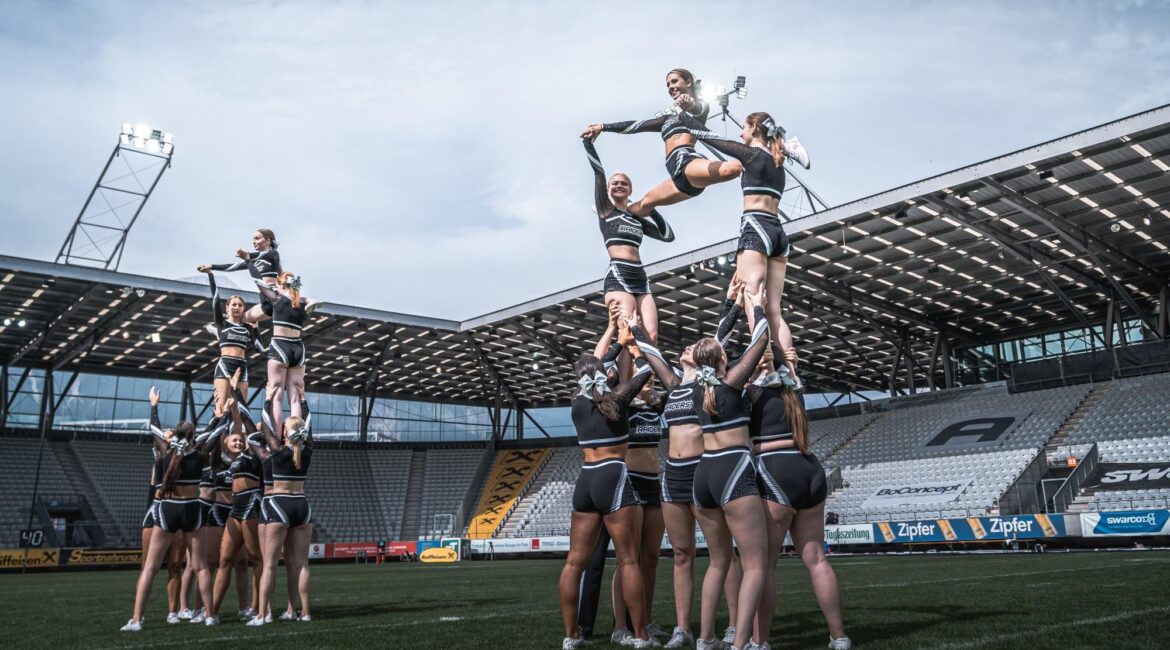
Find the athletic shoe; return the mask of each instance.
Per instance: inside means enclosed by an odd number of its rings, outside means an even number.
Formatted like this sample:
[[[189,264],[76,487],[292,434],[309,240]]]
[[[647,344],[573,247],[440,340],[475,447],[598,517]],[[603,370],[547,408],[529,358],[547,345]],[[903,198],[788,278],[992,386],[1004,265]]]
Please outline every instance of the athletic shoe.
[[[736,629],[733,625],[726,628],[722,639],[724,643],[730,646],[734,643]]]
[[[730,650],[730,646],[721,639],[703,640],[705,639],[696,639],[696,650]]]
[[[137,632],[141,631],[144,624],[140,621],[137,622],[132,619],[130,619],[124,626],[120,628],[120,631],[127,632],[125,631]]]
[[[267,625],[267,623],[271,623],[273,622],[273,618],[271,614],[271,612],[270,612],[264,617],[264,621]]]
[[[577,638],[565,637],[562,642],[562,650],[576,650],[584,648],[588,645],[588,641],[583,638]]]
[[[659,641],[652,637],[645,639],[640,639],[635,637],[629,646],[639,650],[650,648],[661,648],[662,646]]]
[[[752,640],[748,640],[750,641],[745,645],[744,650],[771,650],[769,643],[758,644]]]
[[[307,615],[302,615],[295,620],[298,622],[311,622],[311,616]]]
[[[194,616],[195,612],[190,609],[181,609],[177,614],[178,618],[182,620],[189,620]]]
[[[281,614],[279,618],[280,621],[294,621],[298,620],[297,615],[293,612],[287,610]]]
[[[257,616],[252,619],[245,624],[248,626],[261,626],[265,625],[265,618]]]
[[[834,640],[831,636],[828,646],[831,650],[851,650],[851,640],[846,636],[838,638]]]
[[[806,169],[810,169],[811,163],[808,153],[799,142],[798,138],[794,137],[792,139],[784,139],[783,148],[786,158],[792,160]]]
[[[251,607],[239,610],[238,614],[240,621],[246,621],[256,616],[257,612],[253,609]]]
[[[664,646],[664,648],[675,650],[688,646],[694,645],[695,641],[691,632],[682,629],[676,626],[669,640]]]
[[[166,618],[166,624],[179,624],[182,620],[180,616],[177,612],[169,612]]]
[[[655,637],[660,637],[665,638],[671,635],[660,627],[653,623],[647,624],[647,631],[650,636]]]
[[[216,616],[206,616],[204,623],[207,626],[214,626],[220,624],[219,618]]]
[[[205,610],[201,608],[188,622],[194,624],[204,623],[208,617]]]
[[[633,642],[636,638],[627,628],[617,628],[612,632],[610,642],[611,644],[623,646],[632,646]]]

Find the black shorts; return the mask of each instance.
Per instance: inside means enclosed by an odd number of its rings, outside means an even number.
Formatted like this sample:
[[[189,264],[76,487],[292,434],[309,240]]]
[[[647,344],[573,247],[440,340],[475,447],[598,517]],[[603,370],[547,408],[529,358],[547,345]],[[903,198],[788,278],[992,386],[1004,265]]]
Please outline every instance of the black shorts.
[[[761,453],[756,459],[760,494],[766,499],[799,510],[805,510],[816,506],[824,502],[827,496],[827,480],[823,468],[814,454],[804,454],[795,449],[785,449]]]
[[[155,527],[157,522],[157,501],[152,500],[142,522],[141,528],[146,529]]]
[[[594,463],[585,463],[578,477],[572,499],[572,509],[577,512],[595,512],[603,514],[613,513],[627,506],[636,505],[634,492],[624,460],[611,459]]]
[[[162,499],[156,502],[155,512],[156,526],[167,532],[191,532],[202,527],[203,523],[203,514],[202,505],[196,497],[191,499]]]
[[[205,506],[204,511],[204,526],[220,528],[225,526],[231,511],[231,505],[217,502],[213,502]]]
[[[693,488],[695,471],[701,457],[695,456],[676,459],[668,458],[662,475],[661,494],[661,501],[671,503],[693,503]]]
[[[291,528],[312,523],[312,510],[306,496],[302,494],[276,494],[265,497],[261,506],[265,523],[272,524],[283,524]]]
[[[656,506],[660,504],[660,488],[659,475],[656,473],[643,473],[628,471],[628,473],[634,493],[635,500],[638,505],[647,506]]]
[[[255,488],[239,493],[233,493],[232,498],[232,503],[229,517],[242,521],[259,518],[260,512],[259,504],[260,506],[261,493],[259,488]]]
[[[226,356],[221,356],[215,367],[213,379],[230,379],[236,370],[240,370],[239,382],[248,382],[248,366],[245,358]]]
[[[751,451],[746,447],[732,447],[725,449],[704,452],[695,470],[693,497],[695,505],[704,508],[719,508],[736,499],[746,496],[759,496]]]
[[[782,222],[778,216],[763,211],[745,211],[741,217],[740,236],[737,251],[749,250],[760,252],[771,258],[788,258],[791,253],[791,245],[783,227]]]
[[[685,170],[690,161],[697,159],[707,159],[698,153],[693,146],[684,145],[673,149],[666,158],[666,168],[675,187],[681,192],[692,197],[697,196],[703,192],[705,188],[695,188],[686,177]]]
[[[643,295],[651,293],[647,276],[641,263],[623,260],[611,260],[604,281],[604,292],[622,292],[634,295]]]
[[[306,354],[303,340],[299,338],[290,338],[273,336],[270,341],[268,353],[268,359],[277,361],[289,368],[304,367]]]

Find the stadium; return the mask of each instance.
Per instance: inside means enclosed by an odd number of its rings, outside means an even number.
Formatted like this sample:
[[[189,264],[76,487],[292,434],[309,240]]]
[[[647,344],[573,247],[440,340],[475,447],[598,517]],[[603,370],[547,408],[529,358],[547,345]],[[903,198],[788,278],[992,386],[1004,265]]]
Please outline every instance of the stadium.
[[[791,251],[783,280],[783,316],[797,350],[809,448],[825,469],[824,546],[839,581],[846,629],[857,648],[1162,647],[1169,608],[1160,588],[1170,572],[1170,409],[1166,409],[1170,369],[1170,105],[1163,105],[833,206],[812,190],[811,173],[790,166],[778,205]],[[179,156],[168,133],[127,123],[72,227],[58,219],[65,240],[55,260],[0,254],[0,603],[13,647],[150,647],[279,643],[296,647],[553,647],[561,637],[557,584],[576,535],[576,486],[594,458],[569,413],[580,400],[577,364],[609,336],[608,280],[601,278],[460,321],[324,300],[298,330],[304,355],[305,411],[295,410],[292,387],[285,422],[311,411],[312,471],[300,478],[312,508],[305,576],[312,574],[313,617],[256,630],[235,621],[234,611],[259,601],[243,581],[227,592],[222,626],[167,625],[170,562],[160,567],[138,636],[120,633],[143,564],[147,488],[164,428],[186,420],[202,431],[225,412],[217,394],[220,302],[204,275],[175,280],[119,271],[137,219],[152,219],[149,200]],[[683,367],[686,346],[715,334],[743,244],[738,236],[644,265],[659,317],[654,345],[667,363]],[[825,647],[825,619],[791,534],[774,562],[777,608],[770,647]],[[270,424],[273,380],[272,355],[240,356],[249,385],[227,406]],[[669,632],[676,604],[670,567],[675,552],[668,534],[661,541],[651,619]],[[248,306],[279,302],[269,287],[221,270],[208,276]],[[621,570],[610,549],[592,643],[605,647],[616,618],[609,605],[610,575]],[[711,561],[703,528],[695,528],[694,638],[699,639],[700,579]],[[733,361],[756,346],[756,331],[741,330],[722,343]],[[285,336],[276,315],[257,324],[261,341]],[[724,601],[717,605],[718,636],[736,620]],[[181,597],[184,611],[202,601],[194,578]],[[284,569],[276,571],[275,613],[284,602]],[[673,457],[665,441],[653,448],[664,468]],[[725,112],[743,81],[721,96]],[[159,390],[154,431],[150,390]],[[118,211],[109,197],[133,195]]]

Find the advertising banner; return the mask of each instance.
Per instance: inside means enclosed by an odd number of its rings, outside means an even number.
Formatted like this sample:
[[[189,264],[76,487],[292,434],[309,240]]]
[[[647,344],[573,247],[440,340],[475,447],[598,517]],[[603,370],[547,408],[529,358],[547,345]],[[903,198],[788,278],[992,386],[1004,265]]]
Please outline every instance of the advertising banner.
[[[1098,465],[1098,469],[1091,478],[1084,483],[1082,487],[1109,490],[1129,490],[1170,488],[1170,463],[1102,463]]]
[[[27,551],[27,565],[25,561],[25,549],[5,549],[0,551],[0,569],[19,569],[25,566],[29,568],[46,568],[59,566],[61,559],[61,555],[58,549],[31,549]]]
[[[873,544],[875,539],[872,524],[856,524],[854,525],[828,525],[824,526],[825,534],[825,541],[832,545],[867,544]]]
[[[453,563],[459,561],[459,554],[457,550],[447,546],[436,546],[423,551],[419,556],[419,560],[424,563]]]
[[[113,566],[124,565],[131,566],[140,565],[142,558],[142,549],[91,549],[73,548],[71,549],[63,549],[62,556],[62,565],[72,566]]]
[[[1039,514],[995,517],[973,517],[962,519],[919,520],[896,522],[883,522],[873,525],[875,539],[885,543],[952,542],[1021,539],[1035,539],[1061,537],[1066,535],[1063,517]]]
[[[1138,511],[1081,513],[1082,534],[1087,537],[1112,536],[1165,535],[1170,534],[1170,510],[1140,510]]]
[[[943,482],[923,482],[881,486],[863,503],[863,507],[869,509],[878,509],[898,505],[907,505],[928,504],[955,501],[974,480],[969,477],[965,477]]]
[[[489,539],[502,523],[504,517],[520,497],[524,489],[534,476],[549,452],[548,448],[547,449],[513,450],[499,453],[485,483],[483,491],[472,515],[468,529],[468,536],[473,539]]]
[[[323,559],[331,556],[327,554],[327,544],[314,543],[309,545],[309,559]]]

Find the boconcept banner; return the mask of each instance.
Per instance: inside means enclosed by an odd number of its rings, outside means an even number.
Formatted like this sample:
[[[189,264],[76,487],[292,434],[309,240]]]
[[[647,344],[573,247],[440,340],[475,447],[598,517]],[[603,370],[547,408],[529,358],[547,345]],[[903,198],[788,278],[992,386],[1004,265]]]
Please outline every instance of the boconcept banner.
[[[994,517],[973,517],[962,519],[949,519],[884,522],[873,525],[875,537],[880,543],[955,542],[994,540],[1052,538],[1065,536],[1066,532],[1063,517],[1038,514]]]
[[[1119,512],[1093,512],[1080,514],[1082,534],[1087,537],[1110,536],[1159,535],[1170,535],[1170,510],[1138,510]]]
[[[957,500],[964,490],[971,485],[973,479],[968,477],[955,479],[950,481],[913,483],[881,486],[864,502],[863,507],[870,509],[877,509],[891,506],[909,504],[926,504],[948,502]]]
[[[1102,463],[1092,478],[1082,486],[1108,490],[1128,490],[1170,488],[1170,463]]]

